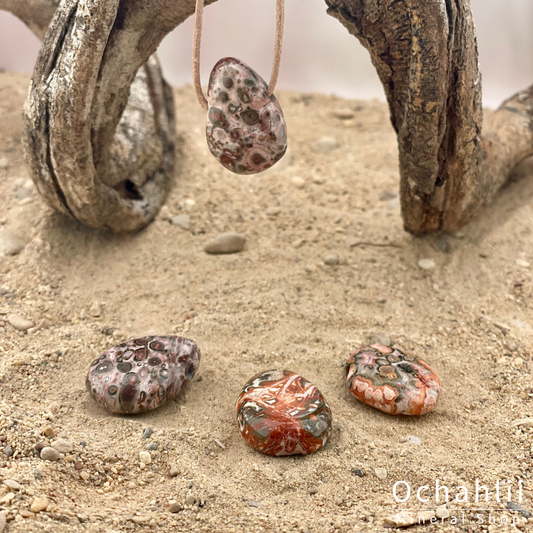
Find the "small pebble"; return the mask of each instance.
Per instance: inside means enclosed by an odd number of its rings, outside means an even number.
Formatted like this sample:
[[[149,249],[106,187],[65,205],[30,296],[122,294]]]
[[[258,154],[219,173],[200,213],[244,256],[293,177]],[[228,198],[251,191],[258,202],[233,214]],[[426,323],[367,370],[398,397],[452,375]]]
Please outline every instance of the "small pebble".
[[[328,154],[335,149],[339,147],[339,143],[334,137],[328,136],[324,136],[319,139],[311,145],[312,151],[318,154],[322,154],[324,155]]]
[[[23,251],[26,246],[26,243],[16,235],[3,227],[0,231],[0,257],[7,256],[13,256],[18,254]]]
[[[378,468],[374,468],[374,470],[376,477],[381,480],[385,480],[387,477],[388,473],[386,469],[385,468],[377,467]]]
[[[170,468],[169,472],[169,476],[173,478],[176,477],[180,474],[180,470],[178,467],[174,466]]]
[[[530,267],[530,263],[522,259],[517,259],[516,262],[517,265],[521,267],[528,268]]]
[[[267,207],[266,212],[267,216],[272,217],[274,217],[280,214],[281,212],[281,208],[277,206],[272,206],[268,208]]]
[[[187,505],[194,505],[196,503],[196,499],[195,496],[191,495],[188,495],[185,500]]]
[[[50,438],[54,438],[55,436],[55,432],[53,428],[52,427],[48,427],[44,429],[43,434],[45,437]]]
[[[169,506],[169,512],[172,513],[176,513],[182,510],[183,508],[181,504],[177,502],[171,502]]]
[[[420,269],[426,270],[430,270],[435,268],[435,262],[431,259],[423,258],[418,261],[418,265]]]
[[[362,468],[354,468],[356,469],[352,469],[351,472],[352,474],[359,477],[363,477],[365,476],[365,472],[364,471]]]
[[[49,501],[45,498],[41,497],[36,497],[33,501],[31,505],[31,511],[34,513],[38,513],[42,511],[46,510],[49,505]]]
[[[34,477],[38,480],[42,479],[42,475],[39,469],[34,469],[33,471]]]
[[[0,533],[3,533],[7,524],[7,519],[5,513],[2,511],[0,511]]]
[[[73,450],[73,444],[69,441],[65,439],[56,439],[58,440],[51,442],[51,447],[58,451],[60,453],[65,455],[71,453]]]
[[[258,508],[262,506],[263,505],[259,502],[254,500],[250,500],[249,499],[248,504],[250,507],[254,507]]]
[[[9,167],[9,162],[7,158],[5,157],[0,157],[0,169],[5,169]]]
[[[183,215],[178,215],[173,217],[170,219],[170,223],[174,226],[175,226],[179,227],[184,230],[189,230],[191,227],[191,221],[190,216],[186,214],[181,214]]]
[[[158,442],[150,442],[146,447],[147,451],[148,450],[154,451],[158,449]]]
[[[398,194],[397,192],[388,190],[385,190],[380,193],[378,197],[379,201],[388,201],[397,198]]]
[[[338,265],[340,261],[338,256],[334,254],[329,254],[324,257],[323,261],[325,265],[332,266]]]
[[[533,418],[521,418],[523,419],[518,419],[514,420],[511,424],[512,427],[521,426],[526,428],[533,427]]]
[[[101,316],[102,314],[102,308],[100,303],[96,301],[92,303],[92,304],[89,312],[91,316],[96,318]]]
[[[87,442],[83,440],[79,442],[81,443],[80,444],[83,448],[87,447]]]
[[[16,330],[21,331],[26,331],[31,328],[35,325],[32,321],[26,319],[16,314],[11,314],[7,316],[7,320]]]
[[[298,189],[302,189],[304,188],[306,183],[304,179],[300,177],[294,177],[291,179],[291,183]]]
[[[445,504],[438,506],[436,509],[436,515],[438,519],[448,518],[450,515],[450,511],[447,509],[446,504]]]
[[[421,440],[419,437],[410,435],[406,439],[402,439],[401,443],[402,442],[408,442],[415,445],[421,445]]]
[[[144,431],[143,434],[143,438],[145,439],[149,439],[153,433],[153,429],[151,427],[147,427]]]
[[[204,249],[206,253],[218,255],[219,254],[228,254],[241,252],[244,248],[246,241],[246,236],[232,232],[221,234],[208,244]]]
[[[8,487],[13,490],[19,491],[21,488],[21,487],[20,483],[14,480],[8,479],[4,481],[4,484]]]
[[[10,445],[6,445],[8,446],[4,447],[4,450],[3,450],[6,457],[10,457],[13,456],[14,452],[12,446]]]
[[[44,447],[41,451],[40,455],[42,460],[51,461],[57,461],[60,457],[60,452],[58,452],[55,448],[49,447]]]
[[[151,459],[151,454],[147,451],[141,451],[139,455],[140,459],[141,462],[147,465],[151,463],[152,457]]]
[[[351,109],[347,108],[340,108],[332,111],[331,113],[333,117],[343,120],[348,120],[354,118],[355,114],[354,113]]]
[[[533,513],[532,512],[517,504],[513,502],[508,502],[507,505],[507,509],[517,511],[525,518],[529,519],[529,518],[533,517]]]

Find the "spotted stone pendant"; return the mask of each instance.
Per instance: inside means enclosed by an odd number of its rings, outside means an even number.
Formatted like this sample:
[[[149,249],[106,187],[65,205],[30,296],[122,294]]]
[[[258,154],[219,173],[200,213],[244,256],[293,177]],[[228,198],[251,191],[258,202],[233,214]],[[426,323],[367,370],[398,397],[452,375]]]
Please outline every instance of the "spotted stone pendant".
[[[236,58],[224,58],[217,63],[211,73],[207,92],[208,112],[206,133],[208,146],[212,154],[227,169],[238,174],[254,174],[267,170],[279,161],[287,151],[287,141],[286,126],[282,110],[274,95],[269,95],[267,83],[252,69]]]

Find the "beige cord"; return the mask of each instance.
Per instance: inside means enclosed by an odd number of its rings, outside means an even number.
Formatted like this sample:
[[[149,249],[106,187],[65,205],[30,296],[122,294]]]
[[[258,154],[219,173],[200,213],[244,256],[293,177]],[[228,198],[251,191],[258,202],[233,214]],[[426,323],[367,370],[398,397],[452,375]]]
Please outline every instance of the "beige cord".
[[[200,56],[203,12],[204,6],[204,0],[196,0],[196,8],[193,41],[193,82],[197,98],[201,106],[206,110],[208,109],[208,103],[202,91],[200,73]],[[282,50],[284,19],[284,0],[276,0],[276,32],[274,58],[269,88],[269,94],[273,94],[278,79],[280,67]]]

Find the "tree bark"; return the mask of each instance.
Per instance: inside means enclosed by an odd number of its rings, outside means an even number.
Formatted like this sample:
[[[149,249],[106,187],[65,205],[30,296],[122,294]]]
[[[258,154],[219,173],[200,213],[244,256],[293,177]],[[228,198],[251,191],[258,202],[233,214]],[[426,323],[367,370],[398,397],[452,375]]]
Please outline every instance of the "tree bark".
[[[130,0],[62,0],[48,29],[35,69],[25,110],[25,134],[26,154],[36,186],[48,204],[90,226],[118,231],[133,231],[142,228],[154,218],[164,201],[174,169],[175,114],[172,93],[162,76],[157,60],[151,56],[159,43],[149,39],[150,45],[146,45],[146,34],[151,35],[153,19],[143,3]],[[46,22],[44,16],[37,17],[32,10],[37,0],[17,0],[17,5],[8,0],[0,0],[0,8],[9,9],[19,15],[26,12],[22,19],[40,35]],[[142,11],[144,16],[142,23],[136,19]],[[42,0],[49,7],[54,1]]]
[[[391,121],[397,133],[399,149],[402,212],[405,228],[415,234],[458,229],[470,220],[490,201],[505,182],[514,166],[533,153],[533,87],[511,98],[486,123],[482,133],[481,76],[479,71],[476,36],[469,0],[326,0],[329,14],[338,19],[367,49],[384,87],[391,114]]]

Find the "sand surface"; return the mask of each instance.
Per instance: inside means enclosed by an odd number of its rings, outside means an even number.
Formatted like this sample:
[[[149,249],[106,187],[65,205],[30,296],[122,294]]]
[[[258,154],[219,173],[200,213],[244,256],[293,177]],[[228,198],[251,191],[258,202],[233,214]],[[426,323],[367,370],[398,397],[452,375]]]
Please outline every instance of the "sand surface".
[[[524,481],[522,506],[531,510],[533,429],[512,422],[532,415],[533,291],[533,166],[524,164],[516,179],[484,214],[462,232],[441,237],[415,238],[403,231],[399,207],[397,149],[386,106],[378,102],[350,101],[317,94],[279,93],[289,129],[290,155],[267,175],[243,177],[227,172],[209,155],[203,131],[205,117],[190,88],[176,89],[180,156],[175,183],[162,214],[143,233],[121,236],[94,231],[49,210],[36,195],[23,162],[21,112],[30,80],[27,76],[0,73],[0,154],[9,164],[0,170],[0,224],[28,243],[20,254],[0,259],[0,322],[13,312],[45,327],[39,331],[17,332],[8,322],[0,331],[0,479],[19,482],[19,489],[1,485],[0,504],[8,518],[8,533],[157,531],[210,532],[382,532],[384,518],[400,507],[391,490],[398,480],[409,482],[414,492],[404,507],[434,510],[436,478],[451,491],[462,485],[474,490],[476,481],[491,486],[490,502],[449,503],[460,523],[412,526],[411,531],[483,531],[473,508],[505,509],[507,497],[496,503],[493,487],[497,479],[513,481],[513,502],[518,500],[517,479]],[[204,354],[195,382],[178,400],[142,417],[110,416],[90,399],[84,384],[87,367],[101,352],[127,338],[152,334],[180,334],[196,341]],[[278,367],[298,372],[315,384],[329,401],[335,420],[331,442],[312,456],[288,458],[264,457],[245,445],[236,427],[234,406],[242,385],[257,372]],[[444,388],[437,410],[421,418],[391,417],[358,403],[346,393],[343,364],[355,347],[373,337],[389,337],[395,345],[428,361],[439,375]],[[209,256],[202,250],[219,232],[234,231],[247,235],[245,251],[229,256]],[[74,449],[55,462],[43,462],[33,449],[59,437],[69,440]],[[316,154],[311,147],[322,136],[334,136],[340,146],[327,154]],[[141,468],[139,453],[156,441],[151,464]],[[171,224],[169,218],[181,214],[190,215],[190,231]],[[37,496],[48,499],[48,508],[35,514],[28,510]],[[430,502],[417,502],[416,488],[427,484]],[[425,271],[418,266],[419,259],[432,259],[436,267]],[[351,109],[354,118],[339,119],[332,112]],[[489,531],[517,531],[515,526],[491,525]],[[533,531],[533,518],[519,523],[522,531]],[[337,255],[340,265],[323,264],[327,255]],[[171,500],[183,506],[179,513],[168,512]],[[375,468],[386,468],[386,479],[377,478]],[[492,511],[498,523],[509,512]],[[149,440],[142,436],[147,426],[154,430]]]

